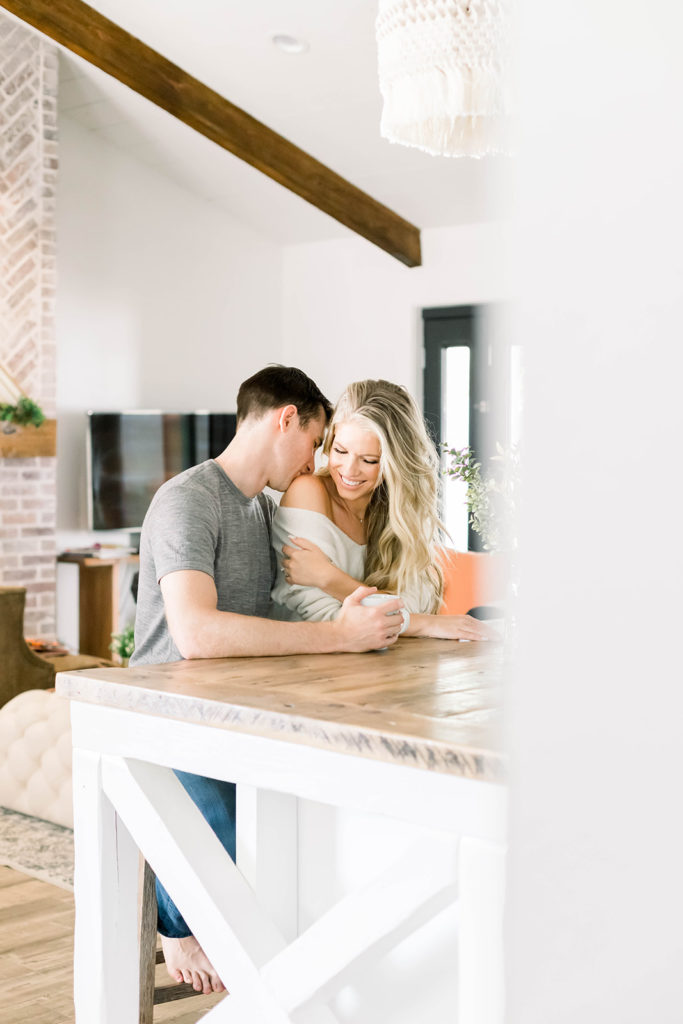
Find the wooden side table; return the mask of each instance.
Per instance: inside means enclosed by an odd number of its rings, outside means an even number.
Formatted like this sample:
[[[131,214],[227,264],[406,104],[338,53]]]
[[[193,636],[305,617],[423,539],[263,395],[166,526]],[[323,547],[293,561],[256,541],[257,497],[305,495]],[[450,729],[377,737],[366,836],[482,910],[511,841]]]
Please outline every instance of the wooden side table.
[[[139,556],[132,555],[110,559],[84,556],[67,552],[58,556],[57,561],[61,563],[76,563],[78,567],[79,629],[79,649],[81,653],[107,659],[111,658],[111,634],[119,630],[119,621],[120,565],[139,564]]]

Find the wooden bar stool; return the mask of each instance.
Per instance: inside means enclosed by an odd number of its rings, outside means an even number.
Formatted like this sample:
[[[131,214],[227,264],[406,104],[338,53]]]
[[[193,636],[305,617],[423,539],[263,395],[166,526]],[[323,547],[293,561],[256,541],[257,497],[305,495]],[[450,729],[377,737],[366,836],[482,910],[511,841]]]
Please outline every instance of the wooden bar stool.
[[[155,969],[157,965],[164,962],[163,952],[157,949],[157,905],[155,885],[155,874],[145,860],[142,881],[142,895],[140,917],[140,1001],[139,1024],[153,1024],[154,1006],[184,998],[201,995],[186,983],[174,984],[155,987]]]

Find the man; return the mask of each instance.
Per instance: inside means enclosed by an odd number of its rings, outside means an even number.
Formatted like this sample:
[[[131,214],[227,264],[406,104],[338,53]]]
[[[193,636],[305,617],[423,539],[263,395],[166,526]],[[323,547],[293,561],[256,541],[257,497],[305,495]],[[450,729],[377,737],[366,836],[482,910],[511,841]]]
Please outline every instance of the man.
[[[337,620],[317,623],[277,621],[267,618],[276,567],[270,544],[270,525],[276,504],[262,492],[265,486],[284,492],[296,476],[313,471],[315,451],[321,444],[332,406],[301,369],[270,365],[244,382],[238,391],[236,436],[219,456],[172,478],[156,493],[143,523],[134,653],[130,665],[170,662],[185,659],[372,650],[395,642],[403,618],[389,614],[402,606],[399,600],[372,609],[360,605],[361,598],[376,589],[360,587],[344,603]],[[223,991],[222,982],[167,893],[158,883],[159,925],[168,972],[175,981],[191,983],[198,992]],[[178,772],[178,776],[234,860],[235,853],[235,790],[232,784]]]

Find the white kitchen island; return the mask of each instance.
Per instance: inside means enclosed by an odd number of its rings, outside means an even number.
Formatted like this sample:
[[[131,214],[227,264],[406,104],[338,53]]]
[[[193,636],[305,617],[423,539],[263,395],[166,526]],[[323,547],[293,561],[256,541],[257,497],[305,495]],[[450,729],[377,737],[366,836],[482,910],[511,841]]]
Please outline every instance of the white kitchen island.
[[[77,1024],[137,1024],[139,1010],[138,949],[139,850],[163,881],[231,993],[202,1019],[238,1023],[335,1022],[327,1000],[362,968],[457,899],[459,903],[458,999],[450,1018],[460,1024],[502,1024],[502,923],[506,794],[498,712],[502,659],[499,645],[404,639],[383,653],[189,661],[130,669],[102,669],[59,674],[58,692],[72,701],[76,861],[75,999]],[[296,800],[301,798],[430,827],[430,841],[419,840],[358,891],[351,892],[299,935],[294,900],[297,873]],[[234,865],[170,769],[174,768],[236,782],[238,787],[238,857]]]

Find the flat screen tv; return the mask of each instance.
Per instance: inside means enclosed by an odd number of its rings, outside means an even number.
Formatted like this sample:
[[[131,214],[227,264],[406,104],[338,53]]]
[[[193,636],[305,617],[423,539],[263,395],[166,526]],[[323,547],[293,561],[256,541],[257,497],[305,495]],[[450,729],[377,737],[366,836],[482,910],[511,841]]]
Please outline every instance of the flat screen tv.
[[[161,484],[182,471],[220,453],[234,436],[236,428],[236,414],[205,412],[176,413],[156,411],[88,412],[87,439],[89,526],[90,530],[139,530],[152,497]]]

